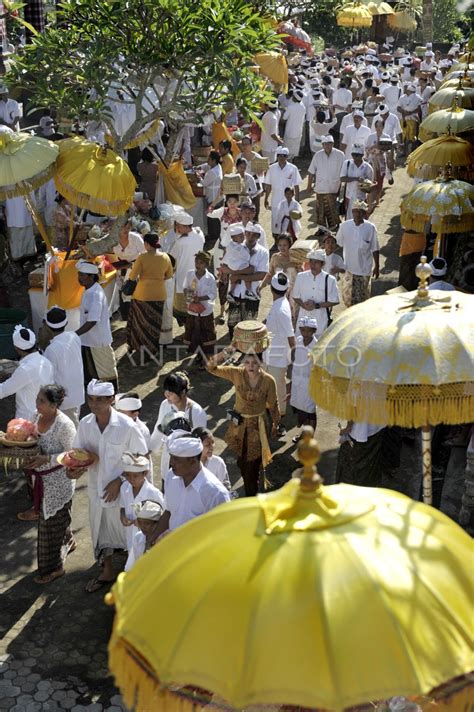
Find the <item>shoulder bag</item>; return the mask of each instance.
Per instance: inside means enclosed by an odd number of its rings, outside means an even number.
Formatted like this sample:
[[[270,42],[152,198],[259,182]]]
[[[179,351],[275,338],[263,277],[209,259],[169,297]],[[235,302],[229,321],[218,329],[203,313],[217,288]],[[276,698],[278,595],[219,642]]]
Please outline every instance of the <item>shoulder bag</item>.
[[[341,217],[346,215],[346,198],[347,182],[344,182],[340,187],[337,199],[337,203],[338,213]],[[349,160],[346,160],[346,179],[348,176],[349,164]]]
[[[333,320],[331,315],[332,313],[332,308],[326,307],[327,317],[327,327],[329,327]],[[325,279],[325,302],[329,301],[328,300],[328,284],[329,274],[326,274]]]

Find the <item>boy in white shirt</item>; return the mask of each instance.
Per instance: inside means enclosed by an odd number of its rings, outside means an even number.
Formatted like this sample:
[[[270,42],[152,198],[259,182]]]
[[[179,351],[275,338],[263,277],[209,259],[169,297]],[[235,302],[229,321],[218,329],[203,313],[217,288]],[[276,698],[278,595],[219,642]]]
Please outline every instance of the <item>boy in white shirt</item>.
[[[122,524],[126,529],[127,550],[130,554],[134,536],[138,530],[136,527],[136,514],[134,508],[135,504],[148,500],[156,502],[162,506],[164,501],[162,493],[148,481],[146,477],[149,469],[149,461],[148,457],[125,452],[121,458],[124,469],[123,474],[125,480],[122,484],[120,490],[120,520]]]
[[[301,224],[300,220],[303,212],[301,204],[293,198],[295,194],[293,187],[289,187],[284,190],[285,197],[278,205],[276,222],[279,226],[280,230],[280,234],[287,232],[296,240],[301,232]]]
[[[215,440],[210,429],[201,427],[193,429],[192,436],[200,439],[203,445],[203,450],[201,454],[201,461],[202,465],[215,475],[220,482],[225,486],[228,491],[231,491],[231,485],[226,464],[222,458],[213,454],[215,444]]]
[[[335,236],[329,233],[327,233],[320,241],[321,247],[325,250],[326,258],[324,270],[337,278],[340,273],[345,273],[345,265],[341,256],[336,253],[337,243]]]
[[[293,366],[291,384],[290,404],[297,417],[297,423],[300,428],[308,424],[316,429],[317,418],[315,401],[310,396],[308,387],[312,365],[311,352],[317,341],[316,333],[317,329],[317,319],[302,315],[298,320],[298,325],[300,333],[296,340],[296,346],[293,353]],[[298,442],[301,437],[301,433],[293,438],[293,442]]]
[[[222,264],[232,270],[241,271],[250,266],[250,252],[244,243],[245,237],[245,231],[243,225],[236,224],[229,229],[231,241],[225,249]],[[235,279],[231,273],[229,277],[230,290],[227,298],[230,303],[235,303],[236,299],[234,292],[236,288],[240,283],[241,279]],[[252,285],[251,280],[245,280],[245,298],[251,298],[254,296],[251,289]]]
[[[158,537],[156,533],[158,523],[163,512],[163,506],[157,502],[147,500],[133,505],[136,518],[136,531],[133,537],[132,544],[125,566],[125,572],[130,571],[133,566],[140,557],[156,542]]]

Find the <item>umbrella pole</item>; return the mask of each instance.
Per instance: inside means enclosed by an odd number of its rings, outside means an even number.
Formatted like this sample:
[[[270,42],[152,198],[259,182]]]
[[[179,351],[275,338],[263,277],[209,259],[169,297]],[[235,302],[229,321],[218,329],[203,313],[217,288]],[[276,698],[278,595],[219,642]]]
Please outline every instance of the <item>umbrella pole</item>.
[[[68,260],[72,250],[74,246],[75,239],[80,228],[83,218],[85,212],[85,208],[82,208],[79,215],[77,223],[73,231],[73,217],[71,219],[70,228],[70,233],[67,252],[65,257],[65,261]],[[75,211],[75,206],[72,206],[74,209],[71,213],[71,215],[74,216]]]
[[[433,257],[435,258],[440,256],[441,243],[442,237],[442,233],[441,231],[436,233],[435,243],[433,249]]]
[[[423,483],[423,502],[432,505],[432,468],[431,445],[431,428],[428,424],[427,426],[422,426],[421,430],[422,442],[422,461]]]
[[[37,226],[41,236],[45,243],[51,255],[54,255],[53,249],[45,228],[41,218],[37,210],[35,205],[28,194],[24,196],[25,203],[31,215]]]

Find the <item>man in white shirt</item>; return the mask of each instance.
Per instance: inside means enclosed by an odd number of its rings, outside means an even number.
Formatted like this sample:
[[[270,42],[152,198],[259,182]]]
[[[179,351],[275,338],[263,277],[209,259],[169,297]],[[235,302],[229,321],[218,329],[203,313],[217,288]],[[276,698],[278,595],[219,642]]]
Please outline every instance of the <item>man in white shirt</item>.
[[[302,102],[303,96],[302,92],[294,90],[292,98],[285,111],[283,118],[286,123],[284,133],[284,143],[289,151],[288,158],[292,159],[299,156],[300,149],[306,113],[306,108]]]
[[[417,139],[419,123],[421,122],[421,106],[423,102],[422,98],[416,93],[417,87],[412,83],[408,83],[405,89],[405,93],[401,96],[397,107],[402,119],[402,132],[405,152],[409,152],[411,147]]]
[[[260,283],[267,275],[269,268],[269,251],[259,243],[259,226],[248,223],[245,229],[245,243],[250,253],[250,262],[248,267],[241,271],[237,272],[224,265],[220,266],[223,274],[231,274],[237,279],[241,279],[241,284],[237,286],[234,292],[235,303],[229,303],[228,316],[228,327],[231,340],[235,326],[241,321],[251,319],[257,319],[260,302]],[[251,280],[251,285],[248,291],[255,297],[249,298],[246,294],[245,281]]]
[[[338,287],[335,277],[323,271],[326,258],[324,250],[319,249],[308,253],[309,271],[304,271],[297,274],[292,293],[293,300],[300,308],[299,317],[306,316],[317,321],[317,335],[320,336],[328,326],[332,307],[338,304],[340,300]]]
[[[3,83],[0,87],[0,124],[5,126],[17,132],[19,131],[20,107],[18,102],[9,98],[8,88]]]
[[[339,86],[333,93],[332,98],[332,104],[334,108],[336,114],[349,111],[352,103],[353,98],[351,90],[347,87],[351,80],[341,79]]]
[[[352,207],[355,200],[362,200],[366,195],[359,187],[359,181],[366,179],[373,182],[374,172],[372,166],[366,161],[363,158],[365,151],[364,146],[355,144],[352,149],[352,159],[344,161],[341,171],[341,182],[346,184],[345,196],[346,208],[346,219],[352,218]]]
[[[195,254],[203,250],[205,241],[203,233],[199,227],[193,227],[193,217],[184,211],[175,215],[175,231],[178,237],[169,253],[174,259],[176,263],[175,268],[175,287],[174,306],[173,313],[181,327],[186,323],[187,309],[187,304],[184,292],[184,284],[187,273],[195,267]]]
[[[291,362],[291,352],[295,345],[295,334],[292,321],[291,307],[286,295],[289,285],[289,280],[285,273],[281,271],[276,273],[271,280],[271,291],[273,299],[273,303],[266,319],[266,325],[271,337],[270,346],[264,351],[263,358],[266,370],[275,380],[277,388],[277,398],[282,420],[286,414],[287,396],[286,376],[288,367]],[[286,435],[286,429],[281,421],[276,431],[280,437]]]
[[[336,229],[340,221],[337,206],[337,198],[340,187],[340,176],[344,158],[343,152],[334,148],[334,139],[332,135],[322,136],[322,150],[315,153],[308,169],[308,191],[315,185],[316,199],[316,221],[318,225],[326,226],[332,229]]]
[[[341,149],[345,154],[345,159],[350,159],[352,154],[352,149],[355,144],[365,146],[367,139],[371,132],[370,127],[361,125],[365,114],[360,110],[353,111],[353,124],[347,127],[342,138]]]
[[[295,189],[295,198],[299,203],[299,186],[302,181],[300,173],[296,166],[288,161],[289,150],[285,147],[281,147],[276,150],[277,158],[277,162],[272,164],[269,168],[264,179],[265,189],[265,198],[264,202],[265,208],[269,209],[270,206],[269,199],[271,193],[272,231],[275,240],[279,235],[278,215],[278,210],[280,202],[285,198],[285,188],[290,187]]]
[[[79,415],[81,406],[85,402],[83,364],[81,350],[81,339],[74,331],[64,331],[68,323],[66,310],[56,306],[49,309],[45,316],[45,323],[53,333],[53,337],[44,352],[44,356],[49,360],[53,367],[55,376],[54,381],[65,389],[66,393],[61,409],[73,422],[77,429],[79,422]]]
[[[76,266],[79,284],[85,288],[80,307],[80,326],[76,333],[81,339],[84,378],[85,384],[94,378],[106,380],[113,383],[118,392],[118,376],[115,355],[112,345],[112,337],[108,304],[103,290],[99,283],[99,270],[97,265],[80,259]]]
[[[102,569],[101,574],[87,582],[86,591],[92,593],[113,582],[114,576],[112,557],[115,549],[127,549],[125,529],[120,521],[120,492],[123,469],[122,457],[126,451],[137,455],[147,455],[148,449],[144,437],[132,419],[125,415],[116,411],[112,406],[114,401],[114,385],[109,382],[101,382],[94,379],[87,385],[87,403],[92,413],[81,419],[72,447],[85,449],[97,457],[89,467],[68,470],[68,476],[76,480],[88,471],[89,516],[92,542],[95,557]]]
[[[262,156],[268,158],[270,163],[274,163],[276,149],[283,144],[283,140],[279,135],[279,125],[280,113],[277,107],[277,100],[267,103],[267,109],[263,115],[262,120],[262,127],[260,144]]]
[[[341,278],[342,293],[344,304],[348,307],[364,301],[370,297],[371,279],[372,275],[376,280],[379,276],[379,246],[377,230],[374,224],[366,220],[368,207],[364,201],[356,200],[352,207],[353,218],[342,223],[336,236],[337,243],[343,248],[343,259],[346,269]]]
[[[36,398],[41,387],[56,382],[53,367],[49,361],[36,350],[36,337],[33,331],[17,324],[12,336],[13,344],[20,360],[18,366],[11,376],[4,382],[0,384],[0,400],[14,394],[16,402],[15,417],[33,421],[36,411]]]
[[[389,80],[389,86],[385,87],[379,91],[388,107],[390,113],[395,113],[397,110],[399,100],[402,93],[402,90],[399,84],[399,80],[398,75],[392,74]]]
[[[389,136],[394,146],[401,145],[402,139],[402,130],[398,116],[390,111],[388,103],[383,104],[379,104],[377,108],[377,112],[373,121],[380,117],[384,122],[383,132]]]
[[[203,448],[200,438],[178,432],[170,437],[168,443],[168,448],[170,455],[170,469],[165,477],[165,493],[164,512],[160,520],[157,532],[158,536],[165,532],[174,530],[197,516],[204,514],[219,505],[230,501],[230,495],[225,487],[207,468],[203,467],[200,458]]]
[[[422,72],[436,72],[437,68],[437,64],[434,60],[434,52],[431,50],[427,50],[424,55],[424,60],[420,64],[419,70]]]
[[[352,111],[344,116],[341,123],[340,128],[340,133],[342,137],[349,126],[353,125],[354,113],[357,111],[363,111],[364,102],[359,100],[352,103]],[[368,126],[366,115],[363,116],[361,126]]]

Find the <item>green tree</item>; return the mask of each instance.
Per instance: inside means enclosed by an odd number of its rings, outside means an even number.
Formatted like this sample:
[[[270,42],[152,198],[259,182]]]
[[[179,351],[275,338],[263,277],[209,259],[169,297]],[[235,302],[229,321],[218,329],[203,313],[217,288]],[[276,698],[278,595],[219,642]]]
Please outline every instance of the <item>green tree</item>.
[[[462,38],[462,33],[457,24],[463,21],[463,15],[459,12],[457,0],[432,0],[433,10],[433,40],[436,42],[453,42]]]
[[[253,67],[253,56],[258,52],[267,51],[278,46],[279,40],[271,22],[246,0],[96,0],[66,0],[59,5],[55,23],[19,52],[9,81],[28,90],[37,106],[54,106],[62,116],[73,117],[85,112],[92,119],[103,121],[113,139],[114,147],[120,152],[141,130],[158,117],[166,121],[171,131],[166,158],[170,158],[179,128],[185,123],[200,123],[206,113],[234,105],[250,119],[268,92]],[[112,101],[134,106],[135,115],[134,123],[120,136],[117,131],[111,109]]]

